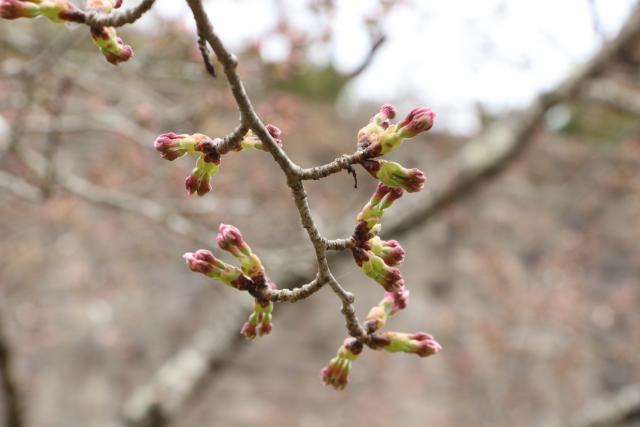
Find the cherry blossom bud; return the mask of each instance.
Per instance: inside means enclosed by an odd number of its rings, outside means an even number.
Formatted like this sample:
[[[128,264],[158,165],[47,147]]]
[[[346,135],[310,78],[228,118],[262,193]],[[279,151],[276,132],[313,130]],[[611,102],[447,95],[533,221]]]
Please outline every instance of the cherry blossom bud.
[[[380,109],[379,113],[378,113],[372,117],[371,122],[376,124],[383,129],[387,129],[390,125],[390,121],[395,117],[396,113],[396,106],[389,104],[384,104]]]
[[[245,136],[241,142],[240,147],[238,151],[242,151],[247,150],[253,148],[264,151],[268,152],[269,150],[267,146],[262,143],[262,142],[253,131],[250,130]],[[271,124],[267,124],[265,127],[268,132],[275,141],[278,146],[282,147],[282,142],[281,138],[282,132],[279,128]]]
[[[371,335],[372,339],[370,346],[375,349],[383,349],[393,353],[397,352],[412,353],[422,357],[432,356],[442,350],[442,346],[430,335],[422,332],[410,334],[397,332],[383,332],[385,333]]]
[[[194,272],[198,272],[222,282],[227,285],[240,290],[246,290],[252,283],[250,279],[243,275],[242,271],[238,268],[230,265],[216,258],[210,251],[201,249],[193,253],[190,252],[183,255],[188,267]]]
[[[348,375],[351,369],[352,362],[357,359],[358,355],[362,352],[363,346],[361,343],[354,338],[347,338],[339,349],[336,357],[331,360],[328,365],[321,370],[321,377],[325,385],[331,386],[337,390],[341,390],[345,388],[348,382]]]
[[[198,158],[196,165],[191,174],[185,179],[185,187],[190,195],[197,192],[198,196],[202,196],[210,191],[211,191],[210,179],[219,171],[219,164],[205,161],[202,156]]]
[[[398,130],[402,138],[412,138],[422,132],[427,131],[433,126],[436,115],[432,110],[426,107],[421,107],[411,110],[409,113],[398,125]]]
[[[366,223],[366,227],[370,230],[381,221],[385,209],[391,206],[393,202],[402,196],[402,189],[398,188],[391,188],[381,183],[379,183],[371,199],[360,212],[357,217],[358,224],[362,221]]]
[[[272,329],[272,320],[273,302],[268,302],[264,305],[256,300],[254,307],[254,311],[250,316],[248,320],[241,329],[241,334],[245,336],[248,339],[254,339],[258,336],[268,335]]]
[[[403,262],[405,257],[405,252],[401,245],[395,240],[391,240],[387,241],[381,240],[378,236],[374,236],[367,244],[371,251],[376,255],[382,258],[385,263],[389,266],[396,266]]]
[[[361,269],[365,275],[377,282],[388,292],[395,292],[401,289],[404,285],[404,280],[401,273],[397,268],[389,266],[384,263],[383,259],[369,251],[358,247],[352,248],[352,253],[357,264]]]
[[[41,15],[46,17],[52,21],[58,23],[66,21],[78,22],[82,20],[81,14],[72,2],[65,0],[0,0],[0,17],[5,19],[30,18],[36,17]]]
[[[133,51],[131,47],[125,44],[121,38],[117,36],[116,28],[110,27],[92,27],[90,32],[95,43],[108,62],[114,65],[118,65],[119,63],[128,61],[133,55]]]
[[[32,18],[40,15],[41,11],[40,6],[34,2],[22,0],[0,0],[0,17],[9,20],[21,18]]]
[[[388,317],[407,307],[408,302],[409,292],[403,285],[400,290],[393,292],[386,292],[384,297],[379,304],[373,307],[368,314],[364,326],[368,333],[372,333],[384,327],[388,319]]]
[[[426,180],[425,174],[417,168],[408,169],[395,162],[383,160],[370,160],[362,161],[362,166],[375,178],[379,180],[386,185],[393,188],[401,188],[408,192],[416,192],[420,191],[424,188],[424,184]]]
[[[172,161],[188,153],[191,154],[196,154],[205,141],[210,141],[209,137],[205,135],[197,133],[192,135],[186,134],[177,134],[173,132],[170,132],[159,135],[154,142],[154,148],[159,151],[162,157],[170,161]]]
[[[250,246],[244,241],[241,233],[236,227],[226,224],[221,224],[216,239],[217,243],[220,248],[229,252],[240,261],[243,272],[254,280],[258,280],[264,277],[264,270],[259,257],[252,253]]]

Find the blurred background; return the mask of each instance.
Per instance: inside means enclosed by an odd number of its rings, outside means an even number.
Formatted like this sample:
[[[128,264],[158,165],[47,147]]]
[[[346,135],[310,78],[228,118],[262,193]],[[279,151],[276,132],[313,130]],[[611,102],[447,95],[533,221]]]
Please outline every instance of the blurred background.
[[[505,1],[212,0],[204,2],[219,35],[240,58],[239,72],[262,120],[282,128],[284,147],[295,162],[309,168],[355,150],[356,134],[383,103],[395,103],[402,118],[411,107],[427,105],[439,115],[434,129],[397,149],[390,158],[425,171],[429,180],[423,193],[406,195],[393,206],[384,221],[383,238],[398,239],[408,253],[402,271],[411,294],[410,307],[390,320],[388,330],[430,332],[445,349],[430,359],[366,350],[352,368],[350,385],[341,393],[322,386],[318,371],[334,356],[346,333],[338,299],[328,288],[295,305],[276,305],[271,335],[246,343],[238,332],[251,310],[252,298],[188,271],[181,256],[184,252],[213,247],[220,222],[238,226],[279,286],[298,286],[314,276],[312,247],[306,239],[283,176],[268,154],[256,151],[226,155],[211,193],[202,198],[186,196],[182,182],[193,166],[192,160],[163,161],[152,148],[156,135],[169,131],[224,136],[237,125],[238,113],[223,77],[213,81],[205,72],[184,2],[158,0],[154,9],[134,25],[117,30],[136,55],[116,68],[103,60],[84,27],[57,25],[43,19],[0,21],[0,416],[7,427],[224,426],[640,426],[640,5],[630,0]],[[330,238],[347,237],[376,183],[360,168],[357,190],[346,172],[307,185],[311,207],[321,231]],[[382,297],[378,286],[365,277],[349,257],[331,258],[337,280],[354,293],[360,318]]]

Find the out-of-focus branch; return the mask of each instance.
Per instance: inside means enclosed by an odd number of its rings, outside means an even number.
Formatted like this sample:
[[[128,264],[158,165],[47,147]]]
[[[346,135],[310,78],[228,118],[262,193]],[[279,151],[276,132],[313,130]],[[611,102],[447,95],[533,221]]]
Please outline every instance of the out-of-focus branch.
[[[635,89],[628,87],[610,79],[595,79],[585,86],[582,97],[588,101],[593,101],[605,104],[627,114],[640,115],[640,90]]]
[[[635,384],[625,387],[612,396],[595,400],[591,402],[571,420],[565,425],[568,427],[613,427],[627,421],[635,420],[640,418],[640,384]]]
[[[369,67],[373,60],[376,54],[380,48],[386,40],[386,35],[380,35],[375,39],[365,57],[360,65],[344,77],[348,80],[350,80],[355,78],[361,74]]]
[[[202,387],[216,370],[218,363],[229,357],[229,346],[236,348],[244,344],[244,339],[237,331],[237,325],[246,315],[243,304],[238,294],[233,294],[220,308],[219,320],[202,329],[175,355],[162,364],[151,377],[150,381],[136,389],[125,402],[122,412],[123,421],[127,427],[161,427],[166,425],[183,410],[186,402],[193,397],[195,391]]]
[[[10,345],[5,335],[3,320],[0,316],[0,385],[4,398],[5,405],[4,424],[7,427],[24,427],[23,410],[23,401],[15,381],[12,370],[12,353]]]

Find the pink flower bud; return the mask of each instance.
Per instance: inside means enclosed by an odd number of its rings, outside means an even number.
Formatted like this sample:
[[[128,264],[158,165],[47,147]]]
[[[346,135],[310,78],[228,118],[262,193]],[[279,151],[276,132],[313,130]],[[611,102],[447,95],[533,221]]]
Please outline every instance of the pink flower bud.
[[[435,354],[442,350],[442,346],[430,335],[422,332],[410,334],[397,332],[383,332],[385,333],[371,335],[371,339],[369,346],[374,349],[383,349],[390,352],[397,352],[412,353],[422,357],[427,357]]]
[[[240,231],[234,226],[226,224],[220,224],[218,234],[216,238],[216,242],[221,249],[231,252],[233,254],[246,254],[248,247]]]
[[[196,193],[200,196],[202,196],[212,190],[210,182],[211,177],[217,173],[219,169],[219,164],[207,162],[205,161],[203,156],[200,156],[196,162],[196,166],[191,173],[185,180],[185,187],[190,195]]]
[[[185,187],[189,195],[196,193],[200,196],[204,195],[211,191],[212,187],[210,183],[210,179],[208,175],[199,173],[195,171],[185,179]]]
[[[405,252],[401,245],[396,240],[384,241],[377,236],[375,236],[367,243],[373,253],[381,257],[387,266],[396,266],[403,262],[405,257]]]
[[[257,336],[261,336],[269,334],[272,330],[272,320],[273,302],[261,303],[256,300],[254,307],[254,312],[250,315],[249,320],[245,323],[241,329],[241,334],[245,336],[248,339],[253,339]]]
[[[0,18],[11,20],[21,18],[32,18],[40,15],[40,6],[33,2],[22,0],[0,0]]]
[[[154,142],[154,148],[162,155],[160,156],[167,160],[172,161],[186,154],[189,151],[180,143],[189,135],[179,135],[173,132],[170,132],[159,135]]]
[[[427,131],[433,126],[436,115],[432,110],[426,107],[421,107],[411,110],[409,113],[398,125],[398,130],[400,131],[400,135],[404,138],[412,138],[422,132]]]
[[[389,266],[384,263],[383,259],[369,251],[358,247],[352,248],[352,253],[356,262],[360,267],[365,275],[377,282],[388,292],[395,292],[401,290],[404,286],[404,280],[401,273],[397,268]]]
[[[346,338],[342,347],[341,346],[336,357],[331,360],[328,365],[321,370],[321,377],[325,385],[331,386],[337,390],[341,390],[345,388],[348,382],[348,375],[351,369],[352,361],[356,360],[363,348],[362,344],[353,338]]]
[[[383,160],[365,160],[362,165],[369,174],[391,188],[401,188],[408,192],[417,192],[423,190],[426,179],[425,174],[420,170],[416,168],[408,169],[395,162]]]
[[[133,51],[131,47],[125,44],[121,38],[117,36],[115,28],[111,27],[92,27],[90,33],[96,45],[97,45],[107,61],[113,65],[117,65],[121,62],[125,62],[133,56]]]
[[[211,273],[215,270],[217,260],[211,252],[206,250],[201,249],[193,253],[189,252],[184,254],[183,256],[188,266],[192,271],[201,273],[207,275]]]
[[[380,126],[385,131],[390,125],[390,121],[395,117],[396,113],[396,107],[390,104],[384,104],[380,109],[378,113],[372,117],[370,123],[375,123],[373,124]]]
[[[241,151],[253,148],[267,152],[269,151],[267,146],[263,144],[261,140],[257,137],[253,131],[249,131],[245,136],[241,142],[239,147],[237,151]],[[271,124],[267,124],[265,127],[267,131],[274,140],[278,146],[282,146],[282,139],[281,141],[282,132],[279,128]]]
[[[112,7],[116,8],[116,9],[121,7],[123,3],[123,0],[115,0],[114,6]]]

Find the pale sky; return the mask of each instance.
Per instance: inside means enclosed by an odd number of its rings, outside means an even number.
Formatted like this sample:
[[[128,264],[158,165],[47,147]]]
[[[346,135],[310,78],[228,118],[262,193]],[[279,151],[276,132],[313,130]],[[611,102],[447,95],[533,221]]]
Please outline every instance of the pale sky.
[[[438,113],[438,125],[456,133],[470,133],[477,129],[474,106],[478,101],[496,113],[524,106],[540,91],[553,86],[579,64],[587,59],[601,45],[601,36],[594,31],[588,0],[449,0],[445,1],[407,0],[408,5],[396,8],[386,19],[384,29],[388,38],[371,65],[347,90],[338,105],[345,113],[356,110],[363,101],[398,103],[402,111],[417,105],[428,105]],[[238,49],[243,43],[270,28],[276,18],[272,0],[211,0],[206,4],[219,34],[232,49]],[[332,22],[335,43],[326,51],[316,50],[313,55],[319,60],[331,59],[341,69],[350,70],[360,62],[369,46],[369,39],[361,23],[361,17],[376,7],[376,0],[339,0],[336,19]],[[608,38],[614,36],[633,5],[634,0],[597,0],[596,5],[602,26]],[[298,0],[282,0],[299,26],[313,32],[314,21]],[[159,0],[159,12],[168,17],[189,17],[183,2],[172,0]],[[286,54],[287,45],[280,40],[271,40],[264,50],[265,57],[276,59]]]

